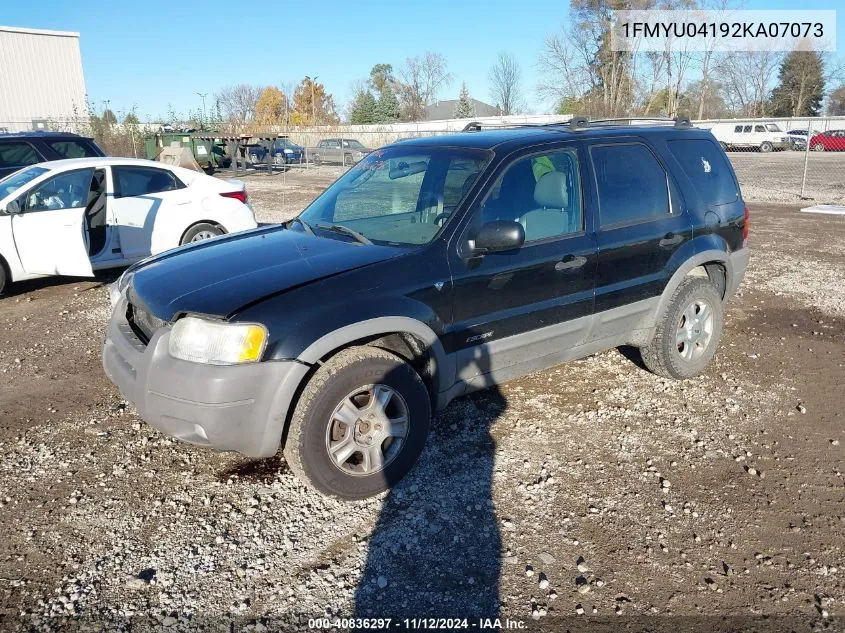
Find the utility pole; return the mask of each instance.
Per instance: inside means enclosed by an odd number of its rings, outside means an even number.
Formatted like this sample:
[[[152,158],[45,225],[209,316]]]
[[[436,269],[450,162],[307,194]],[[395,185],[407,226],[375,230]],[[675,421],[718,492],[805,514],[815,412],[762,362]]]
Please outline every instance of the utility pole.
[[[202,114],[201,129],[204,129],[204,126],[206,117],[206,113],[205,100],[208,93],[201,93],[197,92],[196,94],[201,97],[202,101]]]

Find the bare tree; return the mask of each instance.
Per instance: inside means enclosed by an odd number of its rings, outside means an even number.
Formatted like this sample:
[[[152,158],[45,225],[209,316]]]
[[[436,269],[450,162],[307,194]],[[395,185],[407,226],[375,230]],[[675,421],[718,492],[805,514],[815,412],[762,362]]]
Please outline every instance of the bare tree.
[[[399,74],[401,81],[399,88],[405,118],[409,120],[421,120],[424,116],[426,107],[434,102],[440,90],[451,81],[452,77],[447,68],[447,63],[444,57],[438,53],[426,52],[422,57],[418,56],[406,59],[405,64],[400,70]]]
[[[765,116],[766,112],[767,95],[783,56],[780,52],[768,51],[752,52],[745,51],[734,53],[725,53],[714,68],[721,80],[724,100],[732,111],[741,116],[754,117]]]
[[[236,128],[241,128],[251,121],[255,113],[255,107],[261,91],[259,87],[246,84],[240,84],[224,88],[215,95],[218,110],[225,121]]]
[[[633,101],[634,73],[634,51],[612,51],[610,40],[610,32],[613,3],[602,0],[571,0],[572,24],[558,33],[547,35],[539,66],[545,70],[545,77],[539,88],[540,93],[557,101],[578,101],[582,112],[589,115],[612,116],[621,116],[629,112]]]
[[[497,60],[490,70],[489,76],[491,97],[496,104],[500,105],[503,115],[513,114],[522,107],[522,75],[519,63],[513,55],[503,52],[499,52]]]

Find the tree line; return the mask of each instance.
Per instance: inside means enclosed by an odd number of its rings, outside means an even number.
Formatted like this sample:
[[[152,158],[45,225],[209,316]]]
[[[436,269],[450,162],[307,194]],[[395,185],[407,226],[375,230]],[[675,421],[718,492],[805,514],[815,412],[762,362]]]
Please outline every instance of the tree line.
[[[317,79],[307,76],[298,83],[280,86],[259,86],[240,84],[226,87],[215,93],[209,111],[194,111],[182,122],[193,126],[227,127],[235,130],[268,126],[337,125],[342,120],[335,99]],[[390,123],[400,121],[417,121],[425,119],[427,108],[434,104],[454,78],[443,55],[432,51],[408,59],[396,69],[391,63],[379,63],[373,66],[367,78],[353,82],[351,99],[346,108],[345,121],[355,124]],[[513,55],[502,52],[490,70],[490,97],[503,114],[514,114],[524,107],[522,75],[519,63]],[[464,81],[454,112],[456,119],[475,116],[473,101]],[[176,113],[168,113],[171,119],[176,120]]]

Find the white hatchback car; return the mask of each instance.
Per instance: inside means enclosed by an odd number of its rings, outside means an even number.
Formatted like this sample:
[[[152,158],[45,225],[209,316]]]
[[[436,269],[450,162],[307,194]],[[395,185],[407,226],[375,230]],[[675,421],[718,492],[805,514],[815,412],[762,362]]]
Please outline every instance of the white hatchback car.
[[[113,158],[82,158],[41,163],[19,170],[0,181],[0,293],[7,283],[48,275],[92,276],[95,270],[125,266],[151,255],[192,242],[224,234],[255,228],[257,224],[243,182],[217,179],[195,171],[145,160]]]

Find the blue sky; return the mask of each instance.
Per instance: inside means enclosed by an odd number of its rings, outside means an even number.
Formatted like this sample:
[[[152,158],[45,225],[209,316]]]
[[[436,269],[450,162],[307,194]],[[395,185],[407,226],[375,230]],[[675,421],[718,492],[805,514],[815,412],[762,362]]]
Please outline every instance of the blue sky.
[[[135,107],[143,119],[166,115],[170,105],[179,113],[200,107],[198,92],[212,94],[224,86],[239,83],[284,85],[300,81],[304,75],[317,75],[341,108],[350,96],[350,82],[367,76],[372,65],[383,61],[400,67],[405,58],[428,50],[444,54],[454,78],[440,98],[456,98],[462,80],[466,82],[472,96],[489,102],[488,71],[500,49],[516,55],[522,65],[524,89],[531,110],[542,112],[550,106],[535,94],[541,75],[537,66],[545,34],[559,29],[567,19],[568,0],[463,2],[440,0],[394,3],[388,1],[324,0],[317,2],[204,0],[200,2],[149,0],[122,2],[51,0],[28,2],[6,0],[0,14],[0,23],[11,26],[80,31],[86,84],[90,99],[100,107],[105,99],[117,113]],[[797,8],[793,0],[748,0],[736,3],[745,9],[778,9]],[[841,0],[809,0],[801,9],[842,9]],[[845,10],[837,12],[837,30],[840,52],[845,48]]]

